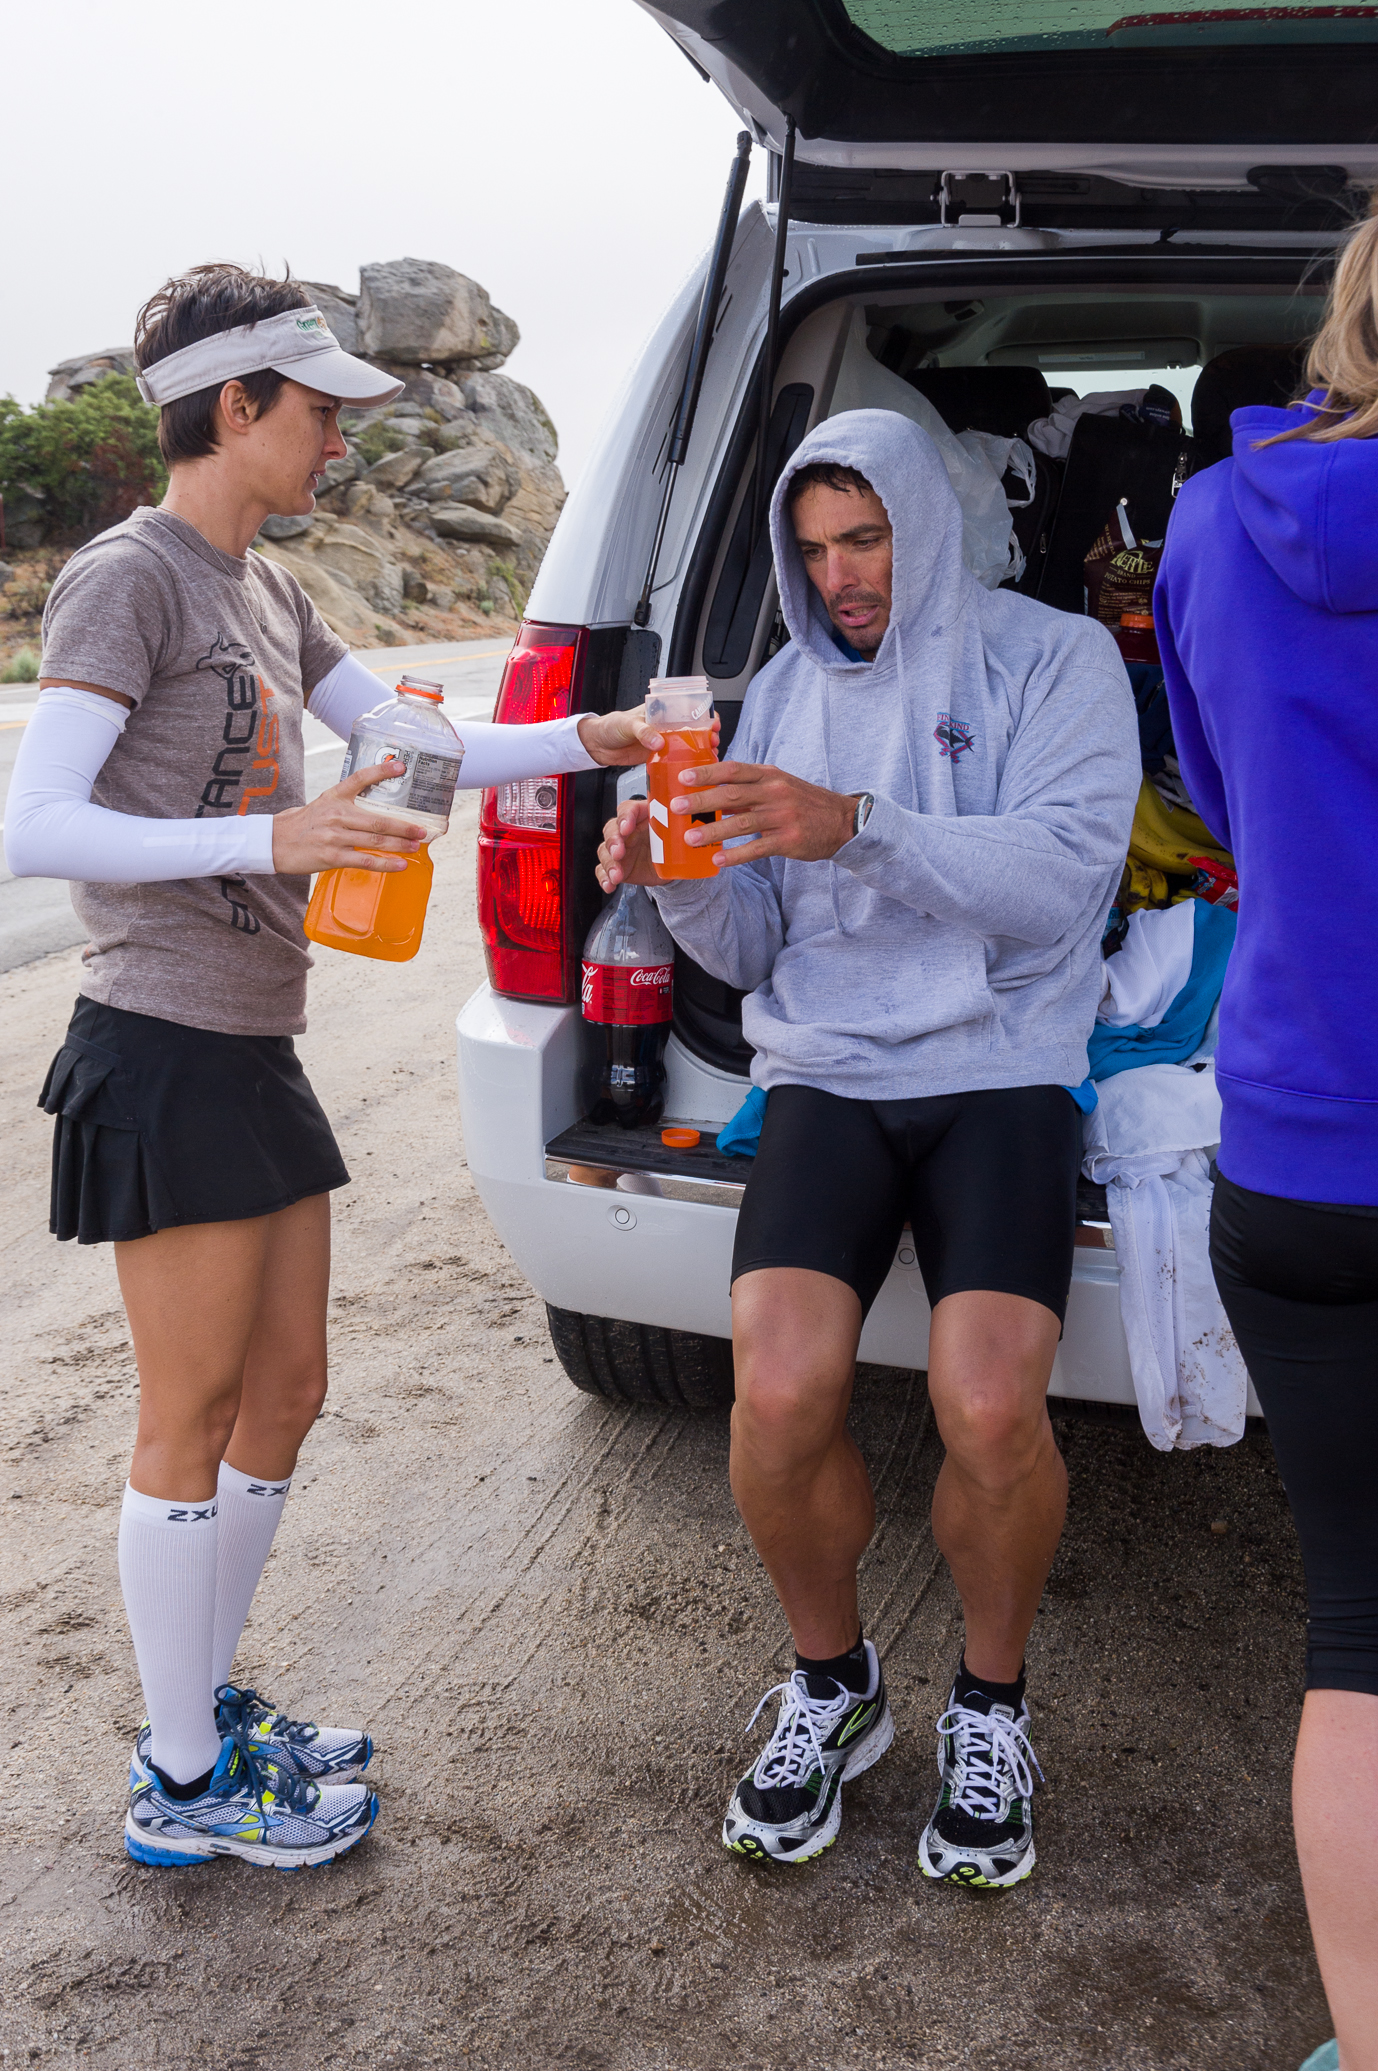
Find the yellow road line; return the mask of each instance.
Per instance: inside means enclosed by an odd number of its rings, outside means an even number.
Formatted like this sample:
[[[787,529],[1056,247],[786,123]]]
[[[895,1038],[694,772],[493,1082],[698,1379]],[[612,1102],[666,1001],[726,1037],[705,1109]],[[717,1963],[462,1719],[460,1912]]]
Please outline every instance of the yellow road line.
[[[376,665],[365,664],[372,673],[381,675],[390,672],[406,673],[413,670],[420,673],[429,666],[443,666],[456,661],[486,659],[507,655],[511,650],[511,643],[506,645],[485,647],[478,650],[471,649],[451,655],[437,657],[433,656],[414,662],[407,661]]]

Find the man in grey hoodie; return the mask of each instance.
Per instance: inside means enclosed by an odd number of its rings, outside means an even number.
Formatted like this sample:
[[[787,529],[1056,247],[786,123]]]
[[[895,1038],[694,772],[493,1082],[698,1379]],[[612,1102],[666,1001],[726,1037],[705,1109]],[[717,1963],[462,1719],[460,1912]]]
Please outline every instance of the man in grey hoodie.
[[[946,1454],[934,1495],[933,1529],[964,1603],[965,1647],[938,1729],[942,1791],[918,1848],[926,1876],[976,1886],[1012,1885],[1033,1868],[1032,1769],[1023,1652],[1065,1517],[1066,1477],[1044,1401],[1070,1286],[1080,1123],[1077,1100],[1101,983],[1100,937],[1126,850],[1141,773],[1133,701],[1116,646],[1101,626],[977,584],[961,561],[962,516],[936,449],[921,429],[889,411],[852,411],[821,424],[800,444],[776,489],[770,519],[788,643],[751,682],[729,763],[688,772],[675,810],[724,814],[685,838],[718,849],[716,878],[660,884],[651,865],[642,802],[607,827],[598,872],[606,889],[627,878],[650,886],[673,936],[706,970],[748,993],[742,1015],[767,1113],[737,1227],[732,1296],[737,1390],[730,1461],[734,1495],[787,1614],[798,1653],[769,1743],[730,1801],[722,1838],[738,1854],[799,1862],[821,1852],[839,1832],[842,1783],[880,1758],[894,1734],[878,1655],[861,1633],[856,1568],[875,1525],[869,1475],[846,1426],[859,1334],[908,1220],[932,1309],[928,1389]]]

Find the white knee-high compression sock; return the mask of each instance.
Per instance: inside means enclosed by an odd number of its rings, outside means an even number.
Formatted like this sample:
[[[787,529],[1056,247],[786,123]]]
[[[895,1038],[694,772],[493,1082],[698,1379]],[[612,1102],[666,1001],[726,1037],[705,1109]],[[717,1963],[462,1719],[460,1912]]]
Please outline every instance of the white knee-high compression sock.
[[[216,1592],[218,1523],[216,1498],[179,1502],[148,1497],[127,1484],[123,1500],[118,1545],[120,1579],[152,1733],[152,1760],[174,1783],[185,1784],[214,1768],[221,1749],[209,1691]]]
[[[218,1481],[219,1535],[216,1575],[212,1684],[213,1690],[230,1681],[233,1661],[253,1597],[269,1553],[291,1484],[290,1477],[278,1479],[245,1475],[222,1460]]]

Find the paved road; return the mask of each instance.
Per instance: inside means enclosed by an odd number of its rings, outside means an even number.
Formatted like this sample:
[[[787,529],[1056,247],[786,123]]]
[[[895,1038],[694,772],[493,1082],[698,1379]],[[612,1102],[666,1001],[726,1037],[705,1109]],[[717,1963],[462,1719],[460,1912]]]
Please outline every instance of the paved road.
[[[479,641],[360,651],[360,658],[390,687],[409,669],[444,684],[447,713],[457,724],[466,718],[490,718],[508,644]],[[64,882],[46,879],[15,880],[0,860],[0,972],[8,971],[41,956],[79,943],[84,938]],[[0,686],[0,820],[3,813],[15,757],[37,694],[33,686]],[[304,727],[308,799],[336,780],[342,750],[337,737],[307,714]]]

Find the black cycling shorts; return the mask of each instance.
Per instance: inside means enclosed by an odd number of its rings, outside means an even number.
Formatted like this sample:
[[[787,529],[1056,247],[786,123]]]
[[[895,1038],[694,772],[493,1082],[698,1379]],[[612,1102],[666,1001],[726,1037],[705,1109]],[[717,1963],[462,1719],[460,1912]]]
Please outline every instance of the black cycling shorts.
[[[853,1287],[866,1313],[888,1275],[905,1221],[912,1225],[915,1250],[931,1307],[951,1293],[976,1290],[1010,1293],[1037,1301],[1064,1320],[1073,1262],[1076,1185],[1082,1150],[1081,1113],[1065,1088],[1050,1086],[981,1090],[928,1098],[886,1101],[851,1100],[800,1085],[771,1089],[758,1150],[738,1218],[732,1279],[754,1270],[795,1267],[825,1273]]]
[[[1266,1195],[1242,1188],[1221,1174],[1215,1184],[1210,1227],[1211,1260],[1219,1293],[1260,1400],[1300,1540],[1309,1595],[1305,1687],[1378,1694],[1378,1498],[1375,1494],[1375,1463],[1378,1459],[1378,1211],[1337,1208]]]

